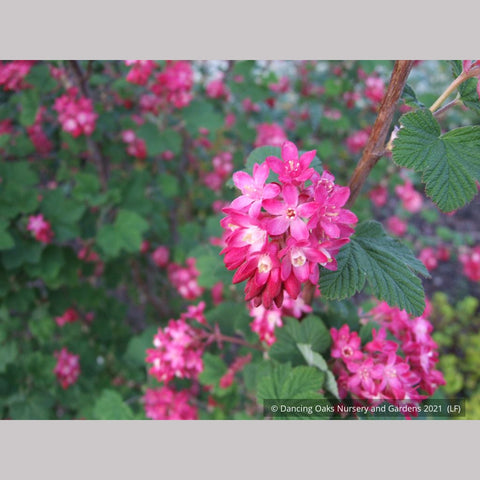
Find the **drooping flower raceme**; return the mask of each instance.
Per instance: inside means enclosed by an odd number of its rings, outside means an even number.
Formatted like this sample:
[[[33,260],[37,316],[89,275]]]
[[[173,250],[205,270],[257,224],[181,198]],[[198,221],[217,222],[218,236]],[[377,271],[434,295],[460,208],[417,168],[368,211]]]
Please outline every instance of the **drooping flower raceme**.
[[[319,278],[319,264],[330,270],[337,269],[335,257],[341,247],[348,242],[358,218],[351,212],[343,208],[350,194],[349,188],[335,185],[333,175],[325,171],[322,176],[309,166],[315,155],[315,150],[300,155],[295,145],[287,140],[282,147],[282,159],[270,155],[261,165],[255,163],[252,176],[244,172],[236,172],[232,178],[242,194],[223,210],[228,215],[220,222],[226,232],[224,238],[226,246],[222,251],[226,267],[230,270],[237,270],[233,278],[234,284],[247,280],[245,289],[246,301],[253,300],[254,306],[263,305],[268,311],[274,302],[279,309],[282,305],[285,291],[294,301],[299,296],[302,284],[309,282],[316,284]],[[278,182],[266,183],[271,170],[278,175]]]
[[[64,347],[60,352],[56,351],[54,354],[57,359],[57,363],[54,369],[54,372],[59,382],[63,389],[65,389],[72,385],[77,381],[80,371],[79,356],[71,353]]]
[[[166,383],[170,382],[174,377],[192,379],[196,379],[203,369],[203,364],[202,357],[205,344],[200,338],[200,334],[199,330],[189,324],[186,316],[183,316],[177,320],[171,319],[168,324],[164,329],[160,328],[154,338],[153,343],[155,348],[147,350],[146,362],[153,364],[149,370],[149,374],[155,377],[158,381]],[[187,313],[187,315],[195,315],[198,319],[199,312]]]

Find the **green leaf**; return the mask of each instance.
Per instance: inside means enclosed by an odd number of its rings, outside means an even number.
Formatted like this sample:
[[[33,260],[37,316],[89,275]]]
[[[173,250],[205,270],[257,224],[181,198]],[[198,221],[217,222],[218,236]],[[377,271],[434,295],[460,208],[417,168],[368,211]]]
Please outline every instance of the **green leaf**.
[[[402,93],[402,98],[408,106],[413,106],[422,108],[426,106],[425,105],[419,101],[414,91],[410,85],[406,83]]]
[[[30,70],[28,74],[25,79],[26,83],[34,86],[39,92],[44,93],[48,92],[56,87],[57,85],[50,72],[49,66],[45,63],[40,63],[33,66]]]
[[[291,318],[286,319],[284,327],[276,330],[277,341],[272,346],[269,352],[271,358],[280,362],[290,362],[294,365],[300,365],[304,364],[304,358],[298,347],[298,344],[310,344],[315,351],[320,352],[324,352],[329,348],[331,341],[329,332],[320,318],[313,315],[309,315],[301,321]]]
[[[11,235],[9,234],[7,230],[9,225],[9,222],[5,220],[1,219],[0,220],[0,250],[4,250],[12,248],[14,245],[14,241]]]
[[[123,250],[129,253],[133,253],[139,251],[144,233],[148,230],[148,222],[136,213],[126,210],[119,210],[114,223],[109,225],[105,225],[100,228],[97,237],[97,243],[107,256],[113,257],[117,256]]]
[[[149,348],[153,348],[153,338],[159,328],[152,326],[142,332],[142,333],[131,338],[128,344],[124,357],[126,361],[135,365],[144,367],[145,365],[146,350]]]
[[[211,132],[215,132],[223,126],[224,122],[223,115],[217,112],[209,102],[200,100],[195,100],[182,110],[182,118],[185,122],[188,132],[193,136],[197,136],[199,128],[206,128]]]
[[[214,355],[207,352],[203,356],[203,362],[204,368],[202,372],[199,376],[199,380],[202,385],[209,385],[218,386],[218,384],[223,375],[227,372],[227,366],[223,360],[217,355]]]
[[[340,399],[338,391],[337,383],[333,374],[330,370],[324,358],[318,353],[312,350],[312,346],[308,344],[297,344],[298,347],[308,365],[318,368],[322,372],[324,372],[326,376],[325,383],[325,387],[329,392],[333,394],[335,398]]]
[[[425,307],[424,291],[420,280],[415,274],[421,274],[425,277],[429,277],[428,272],[422,262],[415,258],[412,252],[397,240],[387,236],[380,223],[373,221],[368,221],[359,225],[350,242],[341,249],[337,257],[338,268],[335,272],[323,269],[320,276],[320,288],[323,296],[328,299],[341,299],[349,297],[363,290],[366,281],[376,297],[387,302],[390,306],[397,306],[414,315],[421,315]]]
[[[234,273],[226,269],[223,262],[223,257],[219,256],[220,248],[205,244],[197,247],[190,251],[188,257],[196,257],[196,267],[200,273],[197,280],[199,285],[206,288],[211,288],[220,281],[224,282],[226,284],[231,284]]]
[[[477,85],[480,79],[477,78],[471,78],[460,84],[458,90],[460,94],[460,98],[465,106],[478,113],[480,113],[480,101],[477,89]],[[454,78],[458,77],[463,70],[462,61],[456,60],[451,62],[452,66],[452,71]]]
[[[219,327],[222,333],[226,335],[233,335],[237,333],[244,333],[236,331],[239,325],[247,324],[251,321],[251,317],[248,314],[247,310],[237,302],[229,301],[224,301],[217,306],[207,311],[205,316],[209,324],[212,325],[218,324]]]
[[[144,139],[146,144],[148,154],[152,156],[158,155],[165,151],[170,150],[175,154],[179,153],[181,149],[181,137],[179,133],[171,129],[160,131],[158,127],[151,123],[146,123],[138,129],[137,134],[138,137]]]
[[[133,413],[129,406],[124,402],[120,394],[115,390],[103,390],[101,395],[97,400],[94,406],[93,413],[95,419],[102,420],[132,420],[134,417]]]
[[[179,183],[178,179],[174,176],[169,174],[164,173],[158,177],[158,183],[160,190],[161,194],[166,198],[173,198],[177,196],[179,191]]]
[[[0,373],[5,372],[7,366],[15,361],[18,353],[17,347],[15,343],[8,343],[0,346]]]
[[[292,368],[290,364],[276,364],[271,366],[270,375],[262,377],[259,381],[257,387],[257,396],[260,402],[266,399],[278,400],[297,399],[308,399],[321,398],[319,391],[322,387],[325,379],[325,374],[313,367],[303,366]]]
[[[450,212],[456,210],[471,201],[478,192],[476,182],[480,181],[480,126],[470,126],[458,128],[441,135],[440,127],[430,110],[423,109],[403,115],[400,120],[402,126],[393,144],[393,159],[398,165],[410,168],[422,173],[422,180],[426,185],[426,193],[443,212]]]
[[[19,119],[22,126],[30,126],[34,123],[36,115],[39,105],[39,95],[37,90],[33,89],[28,89],[23,92],[20,98],[20,102],[21,108]]]

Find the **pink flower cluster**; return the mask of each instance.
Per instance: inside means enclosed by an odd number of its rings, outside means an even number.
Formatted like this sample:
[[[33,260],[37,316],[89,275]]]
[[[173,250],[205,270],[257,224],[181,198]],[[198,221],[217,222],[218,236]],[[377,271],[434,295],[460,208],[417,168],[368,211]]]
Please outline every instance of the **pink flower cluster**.
[[[352,212],[343,208],[350,194],[349,188],[335,185],[333,175],[325,171],[322,176],[309,166],[316,152],[310,151],[299,155],[297,148],[292,142],[285,142],[282,147],[282,159],[273,156],[267,157],[265,163],[254,165],[252,176],[245,172],[236,172],[233,176],[234,184],[243,192],[224,211],[227,215],[220,223],[226,231],[225,240],[226,246],[222,251],[226,267],[230,270],[237,270],[233,278],[234,284],[247,280],[245,291],[246,302],[252,300],[255,306],[262,304],[268,310],[274,302],[278,307],[282,307],[285,290],[293,300],[298,297],[303,283],[310,282],[315,285],[319,278],[319,265],[331,270],[337,269],[335,257],[341,247],[348,242],[354,230],[352,226],[357,222],[357,218]],[[277,174],[279,182],[265,184],[271,170]]]
[[[188,402],[192,399],[192,394],[187,390],[176,391],[175,389],[169,386],[162,386],[161,388],[151,389],[147,389],[143,398],[144,405],[146,416],[154,420],[194,420],[198,419],[198,413],[195,407]]]
[[[186,268],[174,263],[168,264],[168,277],[170,282],[177,290],[182,297],[188,300],[193,300],[203,294],[203,288],[198,285],[197,279],[199,275],[199,272],[196,268],[196,259],[192,257],[186,259]]]
[[[421,194],[415,190],[411,181],[410,180],[406,180],[404,185],[398,185],[395,187],[395,191],[398,196],[402,201],[402,205],[404,209],[412,213],[420,212],[423,204],[423,200]]]
[[[42,214],[39,214],[35,216],[30,216],[28,221],[27,230],[33,232],[35,239],[43,243],[50,243],[54,235],[49,222],[45,220]]]
[[[480,281],[480,246],[475,247],[475,248],[462,251],[459,255],[459,259],[463,266],[463,273],[471,280],[475,282]]]
[[[397,216],[392,216],[387,219],[386,225],[388,230],[395,235],[400,236],[404,236],[407,231],[408,226],[406,222]]]
[[[216,99],[221,99],[228,100],[230,97],[230,92],[228,88],[224,83],[223,78],[219,78],[211,81],[207,84],[206,89],[206,93],[208,97]]]
[[[360,338],[357,332],[351,332],[348,325],[343,326],[338,330],[332,327],[331,332],[333,343],[331,350],[331,356],[336,359],[332,371],[337,375],[340,397],[345,398],[349,392],[356,399],[375,401],[388,401],[392,403],[403,400],[417,402],[434,393],[438,386],[446,384],[442,373],[435,369],[438,358],[438,347],[431,337],[432,325],[426,318],[426,313],[419,317],[413,318],[404,311],[389,306],[383,301],[369,313],[381,326],[378,331],[373,330],[373,339],[362,347]],[[387,339],[387,332],[394,336],[398,341]]]
[[[132,60],[128,61],[125,61],[125,64],[132,67],[126,76],[126,80],[131,83],[138,85],[145,85],[156,66],[155,62],[151,60]]]
[[[221,152],[212,159],[212,163],[214,170],[213,172],[210,172],[204,175],[203,180],[204,184],[208,187],[214,191],[220,191],[225,181],[230,175],[233,170],[233,158],[231,152]]]
[[[278,124],[274,123],[270,124],[266,123],[263,123],[256,126],[257,134],[254,144],[255,147],[268,146],[273,146],[280,147],[287,141],[287,137],[285,132],[283,128]]]
[[[218,385],[222,388],[227,388],[232,385],[234,380],[235,374],[242,370],[246,364],[250,362],[252,357],[251,352],[245,356],[241,356],[237,357],[235,361],[231,364],[227,371],[221,378]]]
[[[380,77],[370,76],[365,79],[365,88],[364,92],[365,96],[375,103],[380,103],[382,100],[385,93],[385,85],[383,80]]]
[[[155,336],[153,342],[155,349],[147,349],[147,353],[146,362],[153,364],[148,373],[161,382],[169,383],[174,377],[192,379],[196,379],[203,369],[203,364],[202,357],[205,344],[201,338],[201,331],[193,327],[186,322],[189,319],[201,320],[201,324],[205,322],[203,315],[204,304],[196,307],[192,307],[187,313],[182,315],[178,320],[171,319],[168,324],[163,330],[160,328]]]
[[[85,97],[77,98],[79,90],[75,87],[69,88],[66,94],[56,99],[53,108],[57,111],[59,120],[64,131],[69,133],[75,138],[83,134],[89,136],[93,133],[98,115],[94,112],[92,100]]]
[[[58,326],[62,327],[66,324],[69,323],[73,323],[77,321],[80,317],[77,311],[73,308],[68,308],[63,314],[63,315],[56,317],[55,320]]]
[[[355,132],[346,139],[346,144],[348,149],[352,154],[356,154],[362,151],[365,147],[367,143],[369,136],[369,131],[366,129],[360,130]]]
[[[35,61],[19,60],[17,61],[12,61],[4,63],[0,61],[0,86],[3,86],[4,91],[17,91],[28,87],[24,81],[24,79],[28,74]]]
[[[162,245],[162,246],[157,247],[152,254],[152,259],[157,266],[161,268],[165,267],[168,265],[169,257],[170,253],[167,247]]]
[[[27,127],[27,133],[37,152],[43,155],[50,153],[53,147],[53,145],[44,132],[42,128],[42,122],[44,114],[46,110],[45,107],[41,107],[36,114],[35,121],[33,125]]]
[[[80,371],[79,356],[71,353],[64,347],[59,353],[57,350],[54,354],[57,359],[57,363],[54,369],[54,372],[63,389],[65,389],[72,385],[77,381]]]
[[[188,106],[193,97],[191,90],[193,86],[193,71],[189,62],[185,61],[168,61],[165,70],[157,75],[151,89],[156,95],[166,100],[168,103],[173,105],[177,108],[182,108]]]
[[[371,190],[368,195],[371,200],[374,204],[375,206],[379,207],[383,206],[387,203],[388,197],[388,190],[385,186],[379,185]]]
[[[127,145],[127,153],[132,156],[138,159],[142,160],[147,157],[147,153],[146,144],[144,140],[140,138],[138,138],[133,130],[126,130],[122,132],[122,139]]]
[[[294,300],[285,292],[282,308],[279,308],[273,305],[268,310],[262,305],[255,307],[252,302],[249,305],[249,312],[253,319],[250,325],[253,332],[257,333],[261,341],[270,346],[276,342],[275,329],[283,326],[282,316],[287,316],[296,318],[300,318],[305,313],[312,313],[312,307],[305,303],[301,296]]]

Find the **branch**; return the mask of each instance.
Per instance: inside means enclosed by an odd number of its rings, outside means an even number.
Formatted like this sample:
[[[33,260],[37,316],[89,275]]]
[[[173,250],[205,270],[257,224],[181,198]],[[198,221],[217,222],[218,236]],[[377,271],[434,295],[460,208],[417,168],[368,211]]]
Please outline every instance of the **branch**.
[[[370,172],[382,156],[385,150],[385,143],[393,118],[397,103],[402,93],[409,74],[413,66],[413,61],[400,60],[395,62],[393,70],[387,90],[383,99],[380,105],[378,114],[363,154],[354,172],[349,184],[351,194],[346,207],[351,207],[354,203],[360,192]]]

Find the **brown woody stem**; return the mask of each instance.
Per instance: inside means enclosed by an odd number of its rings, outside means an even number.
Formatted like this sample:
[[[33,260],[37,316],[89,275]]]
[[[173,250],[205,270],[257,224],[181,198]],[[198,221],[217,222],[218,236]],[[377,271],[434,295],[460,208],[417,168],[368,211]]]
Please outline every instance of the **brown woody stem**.
[[[413,61],[400,60],[395,62],[393,70],[387,90],[380,105],[377,117],[361,159],[358,164],[349,183],[351,194],[348,202],[346,206],[351,207],[355,202],[370,172],[382,156],[385,150],[385,143],[393,118],[394,113],[410,72],[413,66]]]

